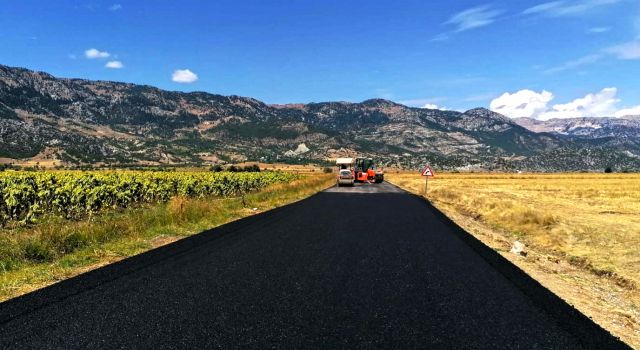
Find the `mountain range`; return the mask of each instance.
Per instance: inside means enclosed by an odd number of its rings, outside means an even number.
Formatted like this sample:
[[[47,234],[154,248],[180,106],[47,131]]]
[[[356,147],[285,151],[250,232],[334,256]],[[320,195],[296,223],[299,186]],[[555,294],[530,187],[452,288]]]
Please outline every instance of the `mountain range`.
[[[306,162],[324,163],[335,157],[361,155],[374,157],[382,165],[416,169],[428,161],[437,168],[554,171],[601,170],[609,166],[622,170],[640,170],[640,118],[592,118],[543,121],[531,119],[511,119],[481,107],[463,112],[413,108],[383,99],[371,99],[360,103],[342,102],[272,105],[247,97],[218,95],[202,92],[182,92],[166,91],[150,86],[116,82],[58,78],[46,73],[0,65],[0,156],[6,162],[28,159],[48,159],[60,165],[84,164],[109,165],[211,164],[250,161],[301,163]]]

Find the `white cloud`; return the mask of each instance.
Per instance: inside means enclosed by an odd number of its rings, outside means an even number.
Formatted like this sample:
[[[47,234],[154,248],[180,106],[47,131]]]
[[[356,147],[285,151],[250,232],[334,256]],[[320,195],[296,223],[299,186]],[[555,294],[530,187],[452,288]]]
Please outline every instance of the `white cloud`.
[[[109,52],[103,51],[99,51],[98,49],[92,48],[85,51],[85,57],[89,59],[106,58],[110,56]]]
[[[120,4],[114,4],[112,5],[108,8],[110,12],[111,11],[117,11],[121,9],[122,9],[122,5]]]
[[[529,90],[521,90],[515,93],[506,93],[490,102],[490,109],[496,112],[513,118],[528,117],[544,120],[556,118],[605,117],[631,115],[640,114],[640,106],[619,110],[617,106],[621,100],[617,97],[618,90],[614,87],[609,87],[595,93],[591,93],[581,98],[576,99],[568,103],[549,106],[549,103],[555,98],[552,93],[545,91],[539,93]]]
[[[525,89],[514,93],[505,93],[499,97],[491,101],[490,106],[491,110],[504,115],[514,118],[526,117],[535,118],[541,113],[547,110],[547,105],[554,97],[552,93],[545,91],[538,93],[534,91]]]
[[[569,61],[561,65],[554,67],[548,69],[543,72],[545,73],[557,73],[563,71],[580,67],[586,65],[595,63],[599,61],[603,58],[603,54],[597,53],[595,54],[587,55],[572,61]]]
[[[539,115],[538,118],[544,120],[556,118],[568,118],[591,117],[603,117],[616,115],[616,104],[621,101],[617,97],[617,88],[616,87],[606,88],[597,93],[589,94],[582,98],[575,99],[575,100],[566,104],[558,104],[553,106],[552,109]]]
[[[640,106],[636,106],[634,107],[624,108],[616,112],[615,116],[619,118],[620,118],[632,115],[640,115]]]
[[[615,46],[609,48],[607,51],[617,56],[619,59],[630,60],[640,59],[640,40],[636,40],[638,41],[634,41]]]
[[[622,109],[620,110],[615,113],[615,117],[635,116],[636,116],[640,115],[640,105],[638,106]]]
[[[553,17],[574,16],[579,15],[599,7],[611,5],[621,2],[621,0],[574,0],[572,1],[555,1],[543,3],[526,9],[521,13],[525,15],[534,15],[538,14]]]
[[[116,69],[120,69],[124,67],[123,63],[120,61],[110,61],[105,64],[106,69],[107,68]]]
[[[436,104],[430,103],[426,103],[420,108],[427,109],[431,109],[436,110],[447,111],[448,109],[444,107],[439,106]]]
[[[555,9],[559,7],[563,4],[564,4],[564,1],[552,1],[554,2],[549,2],[543,3],[526,9],[521,13],[526,14],[533,14],[546,13]]]
[[[624,60],[636,60],[640,59],[640,40],[630,42],[610,47],[593,54],[582,57],[545,70],[544,73],[557,73],[595,63],[600,61],[608,56],[614,56],[619,59]]]
[[[430,41],[433,42],[438,42],[447,41],[449,38],[450,37],[449,34],[445,33],[441,33],[433,37]]]
[[[592,27],[594,28],[590,28],[586,31],[589,33],[598,34],[607,32],[611,30],[611,27]]]
[[[172,75],[172,81],[179,83],[192,83],[198,80],[198,76],[194,73],[188,69],[183,69],[185,70],[175,70]]]
[[[447,98],[445,97],[430,97],[428,98],[407,99],[405,100],[396,100],[396,102],[407,106],[412,107],[426,108],[425,105],[429,105],[436,106],[437,103],[447,100]]]
[[[488,5],[479,6],[471,8],[458,13],[452,16],[445,24],[451,24],[456,26],[455,32],[460,32],[485,26],[493,23],[499,15],[503,13],[503,10],[493,9]]]

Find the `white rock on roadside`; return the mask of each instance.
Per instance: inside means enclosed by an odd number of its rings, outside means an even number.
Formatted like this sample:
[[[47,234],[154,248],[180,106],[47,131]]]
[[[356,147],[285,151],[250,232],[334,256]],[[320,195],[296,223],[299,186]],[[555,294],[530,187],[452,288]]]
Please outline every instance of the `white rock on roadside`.
[[[511,253],[522,256],[526,256],[527,254],[527,252],[525,250],[526,246],[523,243],[516,240],[513,244],[510,251]]]

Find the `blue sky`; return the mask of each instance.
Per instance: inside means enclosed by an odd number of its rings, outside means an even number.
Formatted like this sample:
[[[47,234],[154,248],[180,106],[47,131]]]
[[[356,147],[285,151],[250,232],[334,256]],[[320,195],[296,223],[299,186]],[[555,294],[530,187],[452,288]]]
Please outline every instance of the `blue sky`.
[[[165,89],[251,96],[269,103],[313,102],[342,100],[355,102],[374,97],[386,98],[409,105],[463,110],[484,105],[512,117],[528,116],[544,119],[555,117],[640,114],[640,3],[636,0],[496,1],[492,2],[462,0],[449,3],[418,0],[390,1],[299,0],[279,1],[170,1],[166,0],[146,1],[7,1],[0,2],[0,64],[45,71],[63,77],[124,81],[157,86]]]

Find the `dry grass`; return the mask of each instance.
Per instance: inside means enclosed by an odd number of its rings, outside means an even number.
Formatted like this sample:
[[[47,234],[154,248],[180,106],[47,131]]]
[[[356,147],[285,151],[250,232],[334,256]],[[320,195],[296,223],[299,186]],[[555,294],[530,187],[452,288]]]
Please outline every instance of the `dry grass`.
[[[302,164],[296,165],[280,163],[257,163],[261,169],[266,170],[277,170],[296,173],[303,174],[318,174],[323,172],[324,167],[313,164],[308,164],[304,165]],[[256,163],[246,162],[248,163],[241,163],[236,165],[242,166],[251,165]]]
[[[543,282],[546,286],[631,344],[640,347],[640,175],[636,174],[440,174],[430,181],[428,197],[434,204],[462,226]],[[388,173],[388,180],[415,193],[424,193],[424,179],[413,173]],[[516,239],[525,243],[531,253],[525,258],[509,253],[509,248]]]

